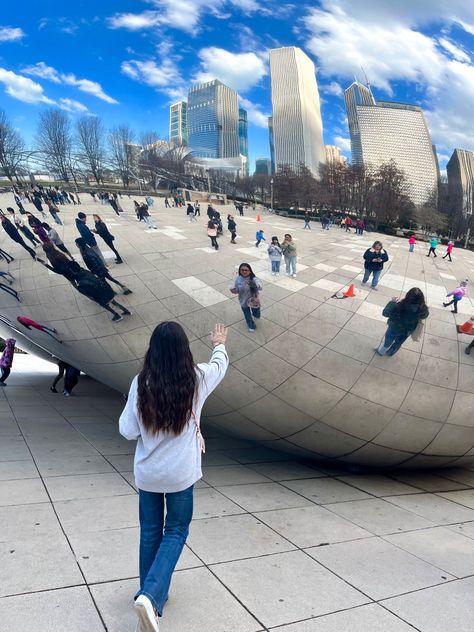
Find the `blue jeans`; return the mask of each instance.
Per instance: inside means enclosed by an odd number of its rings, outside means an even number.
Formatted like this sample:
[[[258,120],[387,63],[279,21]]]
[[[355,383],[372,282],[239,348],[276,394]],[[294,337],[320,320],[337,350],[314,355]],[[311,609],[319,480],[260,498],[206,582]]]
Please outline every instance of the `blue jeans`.
[[[272,273],[279,273],[280,269],[280,261],[278,260],[276,261],[272,260],[271,263],[271,269]]]
[[[310,220],[306,220],[305,218],[304,223],[304,227],[302,228],[307,229],[305,228],[310,229],[311,229],[310,224]]]
[[[295,256],[285,256],[284,259],[285,257],[286,270],[287,274],[296,274],[296,261],[297,257]]]
[[[383,343],[381,343],[378,349],[378,353],[381,355],[385,355],[392,356],[398,351],[403,343],[408,337],[410,334],[409,332],[401,333],[396,332],[388,326]]]
[[[413,252],[414,250],[414,244],[409,244],[409,252]]]
[[[371,272],[372,274],[372,287],[374,287],[375,288],[378,284],[380,275],[381,275],[382,270],[372,270],[365,268],[364,272],[363,281],[361,282],[366,283],[369,279]]]
[[[183,491],[168,494],[150,492],[139,490],[140,546],[139,559],[140,589],[136,596],[143,594],[149,598],[160,617],[167,599],[172,576],[188,535],[193,512],[193,485]],[[164,513],[165,501],[166,503],[166,519]]]
[[[57,224],[62,225],[62,222],[59,216],[56,212],[51,211],[51,214],[54,220]]]
[[[251,330],[256,328],[255,320],[254,322],[253,318],[259,319],[261,315],[260,308],[253,308],[241,306],[247,325]]]

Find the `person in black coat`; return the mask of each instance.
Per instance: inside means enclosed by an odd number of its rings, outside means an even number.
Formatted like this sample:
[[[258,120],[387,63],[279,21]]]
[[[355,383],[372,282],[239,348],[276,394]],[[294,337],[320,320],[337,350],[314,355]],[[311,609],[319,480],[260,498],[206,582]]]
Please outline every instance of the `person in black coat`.
[[[234,244],[236,243],[235,239],[237,235],[236,230],[236,223],[233,216],[229,214],[227,217],[227,221],[228,221],[227,227],[231,234],[231,238],[230,243]]]
[[[385,262],[387,262],[389,258],[387,253],[383,248],[381,241],[375,241],[371,248],[367,249],[363,255],[364,261],[364,274],[362,284],[366,284],[371,274],[372,274],[372,289],[376,290],[383,267]]]
[[[12,240],[22,246],[30,255],[34,260],[36,257],[35,251],[26,244],[20,235],[19,231],[16,227],[7,217],[2,214],[0,217],[1,223],[4,230]]]
[[[99,215],[93,213],[93,217],[95,224],[95,230],[94,232],[100,236],[111,250],[113,251],[116,257],[116,264],[122,264],[123,260],[119,253],[116,249],[113,242],[114,242],[115,237],[111,234],[106,225]]]
[[[95,253],[86,243],[83,238],[77,238],[75,242],[80,252],[84,262],[88,269],[94,274],[101,279],[107,279],[120,286],[125,295],[133,293],[123,284],[113,277],[110,274],[107,268]]]

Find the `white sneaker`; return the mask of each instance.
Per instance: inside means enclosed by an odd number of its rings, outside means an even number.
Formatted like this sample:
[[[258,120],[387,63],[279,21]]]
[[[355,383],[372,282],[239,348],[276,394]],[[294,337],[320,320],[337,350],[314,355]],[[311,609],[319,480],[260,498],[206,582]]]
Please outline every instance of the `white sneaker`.
[[[296,278],[296,274],[293,274],[292,277],[295,278]]]
[[[149,598],[144,595],[139,595],[135,601],[134,606],[135,611],[139,620],[139,628],[141,632],[159,632],[159,629],[157,619],[154,608]]]

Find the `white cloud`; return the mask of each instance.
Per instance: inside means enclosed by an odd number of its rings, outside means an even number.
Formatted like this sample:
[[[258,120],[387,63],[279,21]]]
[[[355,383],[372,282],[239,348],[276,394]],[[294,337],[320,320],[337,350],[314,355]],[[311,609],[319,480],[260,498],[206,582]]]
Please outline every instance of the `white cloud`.
[[[92,95],[99,99],[111,104],[116,104],[119,102],[105,93],[101,85],[97,82],[86,79],[79,79],[72,73],[61,73],[54,68],[41,61],[32,66],[28,66],[23,69],[24,73],[51,81],[58,84],[63,84],[73,86],[81,91]]]
[[[446,38],[439,38],[439,43],[455,60],[463,62],[470,62],[471,60],[468,54],[465,53],[462,49],[457,46],[452,42]]]
[[[340,147],[342,151],[346,152],[350,152],[351,150],[350,138],[347,138],[339,136],[335,136],[334,139],[334,144],[339,147]]]
[[[241,53],[232,53],[224,49],[215,47],[210,47],[199,50],[199,55],[201,62],[201,69],[197,74],[195,78],[195,82],[203,82],[215,79],[218,79],[230,87],[239,92],[244,92],[258,84],[263,77],[267,74],[267,69],[262,57],[253,52]]]
[[[162,57],[158,63],[153,60],[130,60],[122,62],[121,66],[121,70],[123,74],[136,81],[147,85],[167,95],[172,101],[185,100],[187,96],[187,89],[181,76],[178,68],[174,60],[170,57]]]
[[[88,108],[80,102],[72,99],[66,98],[60,98],[58,104],[60,108],[67,111],[72,113],[83,112],[88,112]]]
[[[5,92],[12,97],[23,102],[32,104],[43,103],[54,104],[55,102],[44,95],[43,89],[41,85],[29,78],[17,74],[4,68],[0,68],[0,81],[5,87]]]
[[[8,42],[17,41],[25,37],[25,34],[21,28],[15,27],[6,27],[0,26],[0,42]]]
[[[160,26],[170,26],[191,33],[195,32],[199,27],[201,19],[204,14],[209,14],[222,19],[229,17],[225,12],[225,8],[234,7],[249,15],[259,9],[258,0],[149,0],[154,7],[154,10],[149,10],[139,13],[117,13],[108,19],[108,23],[111,28],[122,28],[133,31],[156,28]]]
[[[266,114],[261,111],[261,106],[258,104],[256,104],[246,98],[240,97],[240,104],[247,112],[249,122],[259,127],[267,129],[268,127],[268,120],[269,114]]]
[[[319,86],[320,89],[323,93],[335,96],[342,96],[343,94],[343,90],[341,86],[338,82],[334,81],[333,81],[328,84],[323,84]]]
[[[308,48],[318,59],[319,75],[349,83],[355,74],[362,75],[361,65],[373,86],[392,96],[394,83],[406,82],[423,97],[421,101],[435,144],[449,154],[454,146],[474,150],[474,134],[472,130],[472,113],[474,109],[474,66],[465,51],[451,42],[446,35],[454,23],[474,31],[474,4],[457,1],[447,3],[436,0],[399,0],[396,4],[390,0],[359,0],[355,3],[348,0],[323,0],[322,8],[309,9],[303,21],[309,34],[305,39]],[[444,35],[436,37],[420,30],[429,27],[432,34],[434,24]]]

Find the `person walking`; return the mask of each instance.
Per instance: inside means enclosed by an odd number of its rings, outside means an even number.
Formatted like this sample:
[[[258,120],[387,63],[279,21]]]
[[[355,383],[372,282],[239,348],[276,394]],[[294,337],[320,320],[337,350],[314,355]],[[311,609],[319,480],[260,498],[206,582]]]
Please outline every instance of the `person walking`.
[[[57,224],[62,225],[62,222],[59,216],[59,209],[56,207],[51,199],[47,199],[47,205],[50,213],[54,220]]]
[[[35,249],[41,242],[37,239],[33,233],[24,223],[22,219],[16,218],[14,223],[18,230],[22,232],[25,237],[31,242]]]
[[[137,441],[134,462],[134,477],[139,496],[140,541],[139,552],[139,589],[135,595],[134,609],[138,619],[138,629],[142,632],[158,632],[158,618],[162,617],[170,587],[173,573],[186,541],[193,512],[193,485],[202,477],[201,458],[204,446],[200,425],[201,411],[206,399],[224,378],[229,364],[226,348],[227,330],[224,325],[216,324],[210,337],[213,349],[209,363],[195,364],[186,334],[180,324],[173,322],[163,322],[156,327],[151,337],[141,371],[132,381],[126,405],[119,419],[119,431],[126,439]]]
[[[382,313],[384,317],[388,318],[388,325],[384,339],[376,350],[379,355],[393,356],[400,348],[403,343],[410,335],[416,341],[421,338],[423,327],[423,321],[429,316],[429,311],[425,301],[423,292],[418,288],[411,288],[407,293],[404,299],[400,301],[394,297],[385,307]]]
[[[363,219],[362,218],[358,218],[356,222],[356,234],[358,234],[362,236],[365,228],[365,223]]]
[[[70,365],[66,362],[60,359],[59,358],[57,363],[58,369],[58,374],[55,378],[50,388],[51,392],[56,393],[58,392],[56,388],[57,385],[61,379],[63,379],[65,372],[71,365]],[[64,393],[64,388],[63,391]]]
[[[430,256],[432,252],[435,258],[437,257],[436,253],[436,249],[438,242],[437,243],[437,238],[434,236],[433,235],[430,239],[429,244],[429,251],[427,255],[425,256],[430,257]]]
[[[414,234],[411,234],[408,241],[409,245],[409,251],[410,253],[414,252],[414,248],[416,243],[416,239]]]
[[[113,282],[121,288],[124,295],[132,294],[132,291],[119,281],[110,275],[108,268],[104,265],[99,257],[95,253],[86,243],[83,238],[77,238],[75,242],[79,250],[85,264],[88,269],[100,279],[106,279]]]
[[[233,216],[229,214],[227,217],[227,227],[229,231],[231,234],[231,238],[230,243],[235,244],[237,244],[235,240],[237,236],[236,227],[236,223]]]
[[[383,248],[383,244],[379,241],[375,241],[372,246],[372,247],[366,250],[363,255],[364,261],[364,273],[362,283],[364,286],[368,281],[371,274],[372,274],[372,282],[371,286],[373,290],[377,290],[377,287],[384,264],[389,260],[388,253]]]
[[[256,241],[255,246],[258,247],[259,247],[261,241],[266,241],[265,236],[264,238],[264,233],[263,229],[258,229],[256,232]]]
[[[194,211],[195,217],[199,216],[199,217],[201,216],[200,209],[200,204],[198,200],[196,200],[194,206]]]
[[[351,232],[350,229],[353,223],[352,220],[353,219],[349,216],[347,216],[345,220],[345,232]]]
[[[311,215],[309,211],[305,211],[304,216],[304,224],[303,229],[311,229],[310,223],[311,217]]]
[[[53,243],[56,248],[60,250],[64,253],[74,262],[74,258],[61,239],[59,235],[55,229],[51,227],[45,222],[43,222],[42,225],[47,234],[48,239]]]
[[[80,374],[80,370],[70,365],[67,366],[65,373],[64,381],[64,385],[63,396],[70,397],[74,388],[78,383]]]
[[[118,201],[113,195],[109,195],[109,196],[108,200],[110,205],[113,209],[117,216],[121,215],[120,214],[119,206]]]
[[[271,268],[272,276],[279,276],[282,254],[282,249],[278,240],[277,236],[273,236],[267,250],[271,264]]]
[[[447,294],[447,297],[452,297],[452,300],[449,302],[443,302],[443,307],[448,307],[449,305],[453,305],[452,313],[458,314],[457,305],[462,298],[466,295],[468,291],[467,284],[467,280],[463,280],[465,281],[461,281],[459,286]]]
[[[188,221],[191,223],[192,222],[197,222],[197,220],[195,216],[195,210],[192,204],[190,203],[188,203],[186,213],[188,217]]]
[[[230,290],[233,294],[238,295],[238,299],[248,327],[249,332],[254,332],[256,328],[255,319],[261,318],[261,307],[259,293],[262,289],[261,281],[256,277],[251,267],[248,263],[241,263],[238,270],[238,274],[235,280],[234,285]]]
[[[101,251],[98,245],[94,235],[86,223],[87,217],[85,213],[79,212],[75,221],[78,231],[86,243],[96,254],[102,261],[105,266],[107,265],[104,256]]]
[[[0,219],[2,227],[6,233],[13,241],[17,243],[25,249],[30,255],[34,260],[36,257],[35,251],[25,243],[16,227],[4,214],[0,215]]]
[[[6,380],[10,374],[14,356],[16,339],[9,338],[5,340],[5,347],[2,354],[0,358],[0,368],[1,372],[0,381],[0,386],[2,387],[6,386]]]
[[[339,226],[341,229],[345,227],[346,221],[346,217],[345,219],[344,217],[340,219]]]
[[[244,207],[242,203],[239,203],[237,206],[237,207],[239,211],[239,216],[244,216]]]
[[[138,206],[138,211],[140,222],[142,219],[148,225],[148,229],[153,230],[157,230],[156,224],[154,220],[151,216],[148,210],[148,206],[145,202]]]
[[[168,197],[165,197],[165,208],[171,208],[171,206],[169,202]]]
[[[216,251],[219,249],[217,238],[218,230],[215,223],[211,220],[209,220],[207,224],[207,233],[211,241],[211,247],[214,247]]]
[[[43,209],[42,204],[42,199],[41,195],[39,191],[36,191],[33,197],[33,203],[37,210],[41,213],[43,218],[46,218],[47,216]]]
[[[452,261],[451,254],[453,250],[454,246],[454,244],[452,241],[448,241],[446,253],[442,258],[445,259],[447,256],[448,258],[451,263]]]
[[[99,235],[110,249],[112,250],[116,257],[115,264],[122,264],[123,260],[121,256],[114,246],[115,237],[110,233],[106,224],[99,215],[93,213],[93,218],[95,225],[95,233]]]
[[[296,245],[292,238],[291,234],[284,234],[284,240],[281,245],[281,248],[283,253],[286,266],[286,274],[289,276],[296,277],[297,250]]]

